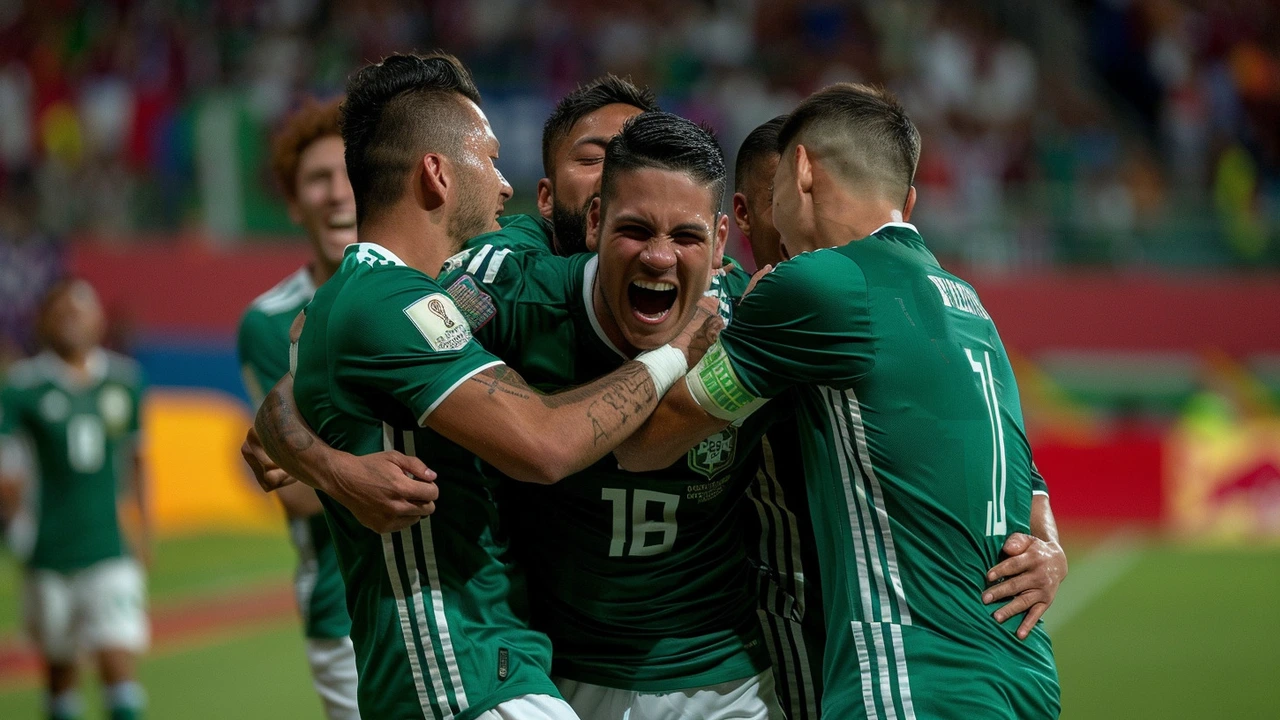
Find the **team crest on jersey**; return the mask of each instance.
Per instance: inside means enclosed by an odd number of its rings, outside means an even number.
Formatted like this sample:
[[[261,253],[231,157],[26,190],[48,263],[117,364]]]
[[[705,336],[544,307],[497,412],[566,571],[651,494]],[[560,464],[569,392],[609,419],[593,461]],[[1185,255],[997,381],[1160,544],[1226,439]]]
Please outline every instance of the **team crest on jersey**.
[[[432,348],[438,352],[458,350],[465,346],[472,336],[466,318],[447,294],[435,293],[418,300],[403,310]]]
[[[466,249],[452,256],[445,261],[440,272],[441,277],[459,269],[470,257],[473,251],[472,249]]]
[[[734,459],[736,450],[738,431],[737,427],[730,425],[720,432],[705,439],[700,444],[689,451],[688,456],[688,465],[690,469],[709,478],[726,469],[731,465]]]
[[[107,429],[114,433],[121,433],[126,427],[132,414],[131,401],[128,391],[118,385],[107,385],[98,396],[98,410]]]
[[[497,311],[490,295],[479,289],[473,277],[469,275],[463,275],[447,288],[449,293],[464,316],[473,332],[478,330],[491,319],[495,316]]]
[[[41,397],[39,404],[39,411],[43,419],[48,422],[59,422],[64,420],[68,417],[70,410],[70,401],[65,394],[57,390],[51,390]]]

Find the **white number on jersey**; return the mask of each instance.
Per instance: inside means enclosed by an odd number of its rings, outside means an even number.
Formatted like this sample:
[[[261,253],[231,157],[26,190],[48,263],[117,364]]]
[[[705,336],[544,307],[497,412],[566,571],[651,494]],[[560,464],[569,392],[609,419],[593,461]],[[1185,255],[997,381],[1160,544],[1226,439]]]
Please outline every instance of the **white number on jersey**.
[[[68,459],[73,470],[83,473],[92,473],[100,470],[105,459],[105,434],[102,421],[94,415],[78,414],[69,418],[67,425]]]
[[[680,496],[642,489],[631,490],[623,488],[603,488],[601,497],[612,504],[612,534],[609,552],[609,557],[636,556],[649,556],[669,552],[674,545],[677,532],[676,511]],[[650,504],[657,504],[661,509],[662,520],[650,520],[648,511]],[[628,540],[628,506],[630,506],[630,536]],[[650,542],[651,536],[656,542]]]
[[[1003,537],[1007,532],[1005,501],[1007,470],[1003,430],[999,405],[993,376],[991,370],[990,353],[982,350],[982,361],[976,360],[973,351],[966,348],[965,353],[968,358],[972,371],[977,375],[987,409],[992,435],[993,460],[992,475],[992,500],[988,503],[986,518],[986,536]]]

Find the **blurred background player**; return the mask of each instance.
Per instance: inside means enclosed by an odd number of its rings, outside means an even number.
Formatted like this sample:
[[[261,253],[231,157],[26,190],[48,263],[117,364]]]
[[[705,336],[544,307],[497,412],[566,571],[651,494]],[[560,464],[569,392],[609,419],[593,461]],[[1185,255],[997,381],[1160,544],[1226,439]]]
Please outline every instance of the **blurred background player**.
[[[290,324],[310,301],[317,287],[325,282],[340,264],[345,246],[356,242],[356,212],[353,192],[347,175],[339,123],[340,98],[323,103],[309,101],[287,119],[275,139],[271,167],[286,198],[290,218],[305,231],[313,252],[312,261],[257,298],[245,313],[240,324],[237,347],[245,387],[256,408],[270,389],[289,371]],[[290,536],[299,556],[294,585],[298,606],[303,619],[308,659],[314,684],[330,720],[348,720],[359,717],[356,700],[357,673],[343,582],[323,508],[313,488],[296,482],[276,492],[288,518]]]
[[[82,705],[78,694],[77,655],[91,652],[100,675],[111,720],[131,720],[141,717],[146,697],[135,676],[135,659],[149,644],[143,565],[149,563],[150,524],[140,453],[140,407],[144,384],[139,367],[131,360],[103,349],[104,313],[94,290],[86,282],[72,279],[56,284],[45,297],[39,317],[39,334],[47,349],[33,358],[14,364],[0,398],[0,481],[4,486],[0,509],[11,528],[10,539],[19,554],[25,554],[24,609],[26,625],[47,664],[48,716],[52,720],[80,718]],[[29,450],[27,467],[20,473],[11,459],[20,453],[19,442]],[[24,540],[20,512],[31,522]]]

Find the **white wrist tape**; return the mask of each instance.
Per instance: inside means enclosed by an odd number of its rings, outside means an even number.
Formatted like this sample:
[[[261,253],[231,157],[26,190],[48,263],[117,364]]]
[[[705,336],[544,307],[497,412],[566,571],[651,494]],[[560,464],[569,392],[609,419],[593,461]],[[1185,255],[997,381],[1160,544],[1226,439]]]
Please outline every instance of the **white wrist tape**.
[[[687,360],[683,352],[669,344],[654,350],[643,352],[636,356],[635,360],[645,365],[649,372],[657,390],[659,396],[664,395],[688,370]]]
[[[686,383],[692,397],[699,406],[711,416],[732,422],[746,417],[767,402],[767,398],[756,397],[743,384],[734,370],[722,345],[717,340],[694,369],[686,375]]]

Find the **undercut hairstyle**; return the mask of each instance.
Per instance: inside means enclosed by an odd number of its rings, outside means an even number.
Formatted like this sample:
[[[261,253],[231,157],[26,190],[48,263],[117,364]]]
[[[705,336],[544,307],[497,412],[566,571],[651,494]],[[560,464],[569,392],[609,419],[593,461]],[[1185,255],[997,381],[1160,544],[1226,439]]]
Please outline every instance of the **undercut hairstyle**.
[[[621,132],[610,141],[606,149],[601,184],[602,208],[611,196],[619,173],[649,168],[685,173],[700,184],[711,186],[713,209],[719,211],[722,205],[726,181],[726,166],[723,152],[710,128],[670,113],[662,112],[645,112],[628,120]]]
[[[322,102],[309,97],[297,111],[289,115],[272,140],[271,169],[278,186],[289,201],[295,200],[297,195],[297,171],[302,155],[311,144],[325,137],[333,136],[340,137],[340,111],[341,97]]]
[[[480,104],[480,95],[468,71],[458,59],[446,53],[436,52],[425,55],[396,54],[361,69],[348,81],[346,101],[341,106],[341,132],[345,145],[345,160],[356,203],[358,224],[395,203],[405,191],[405,177],[428,152],[454,157],[461,153],[464,137],[474,121],[466,100]]]
[[[919,132],[895,97],[883,89],[853,83],[839,83],[820,90],[801,102],[781,128],[778,139],[779,152],[786,155],[794,145],[800,144],[829,170],[833,171],[854,187],[875,187],[891,197],[901,195],[904,199],[913,182],[921,148],[921,140]]]
[[[567,138],[574,125],[588,115],[608,105],[621,104],[632,106],[644,112],[656,111],[660,109],[653,91],[648,88],[635,85],[628,79],[607,74],[578,87],[559,102],[544,125],[542,140],[542,158],[546,177],[553,177],[554,164],[553,155],[555,148]]]
[[[779,133],[788,116],[784,114],[767,121],[750,132],[743,141],[738,151],[735,163],[735,192],[744,192],[744,186],[752,168],[757,161],[770,157],[777,157],[779,153],[778,142]]]

